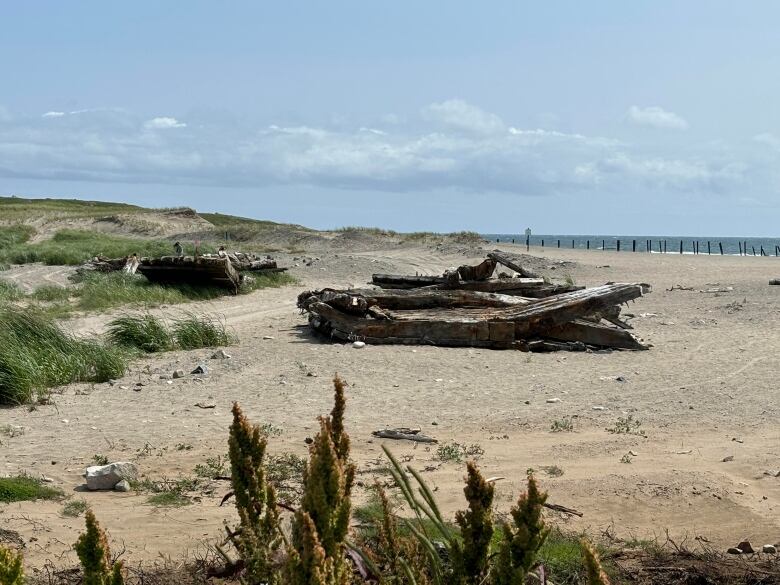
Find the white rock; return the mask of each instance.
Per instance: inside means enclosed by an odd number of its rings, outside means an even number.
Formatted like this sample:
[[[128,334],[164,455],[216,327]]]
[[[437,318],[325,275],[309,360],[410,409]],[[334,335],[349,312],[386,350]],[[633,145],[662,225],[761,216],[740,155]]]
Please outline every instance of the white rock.
[[[273,336],[267,335],[265,336],[263,336],[263,340],[273,340],[274,338]]]
[[[777,552],[777,547],[774,545],[769,544],[765,544],[762,548],[762,553],[769,554],[776,554]]]
[[[607,409],[603,406],[594,406],[593,405],[592,410],[597,411],[603,411]]]
[[[549,398],[545,401],[548,403],[558,403],[562,400],[561,399],[556,397],[554,398]]]
[[[129,492],[131,488],[130,483],[126,480],[121,480],[115,485],[113,489],[116,491],[121,492]]]
[[[91,490],[112,490],[120,481],[134,479],[138,472],[135,464],[128,462],[117,462],[106,465],[87,467],[85,476],[87,488]]]
[[[231,359],[231,355],[226,353],[223,349],[219,349],[210,357],[213,359]]]
[[[353,348],[363,348],[366,346],[365,342],[359,341],[355,341],[352,345]]]

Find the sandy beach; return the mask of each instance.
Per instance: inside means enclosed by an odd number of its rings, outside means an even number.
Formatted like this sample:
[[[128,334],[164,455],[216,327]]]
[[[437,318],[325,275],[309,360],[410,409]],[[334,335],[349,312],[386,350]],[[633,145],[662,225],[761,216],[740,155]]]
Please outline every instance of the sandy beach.
[[[373,272],[437,274],[447,268],[482,258],[493,247],[486,243],[484,250],[401,246],[386,249],[308,250],[319,261],[291,268],[301,284],[210,302],[156,309],[171,316],[186,310],[222,314],[240,342],[227,349],[231,360],[210,360],[213,350],[165,353],[138,360],[116,384],[72,385],[56,390],[51,405],[0,409],[0,425],[23,426],[23,434],[0,438],[0,473],[44,475],[73,497],[86,499],[130,563],[198,557],[221,536],[223,520],[234,521],[232,505],[218,506],[229,486],[219,481],[181,508],[159,508],[147,503],[148,493],[83,492],[83,473],[96,454],[137,463],[145,477],[155,479],[191,476],[195,465],[226,452],[232,401],[239,401],[253,422],[272,424],[283,432],[269,441],[272,453],[307,454],[304,440],[317,432],[316,417],[330,410],[334,372],[348,381],[347,423],[361,486],[370,486],[381,474],[382,442],[370,433],[386,426],[417,426],[440,441],[479,446],[485,452],[477,461],[486,476],[504,476],[497,484],[498,509],[505,512],[515,500],[530,468],[554,502],[583,512],[582,518],[550,512],[551,522],[572,531],[624,539],[699,539],[721,549],[747,538],[756,544],[780,542],[780,478],[767,473],[780,471],[780,398],[777,379],[780,343],[780,289],[766,284],[780,273],[777,258],[602,252],[531,248],[546,275],[590,286],[613,281],[652,283],[654,291],[623,309],[638,336],[653,347],[648,351],[533,354],[461,348],[370,346],[359,349],[312,337],[294,302],[301,290],[365,285]],[[76,562],[71,546],[82,529],[83,519],[62,517],[62,502],[25,502],[0,506],[0,527],[19,532],[25,543],[25,562],[32,567]],[[464,464],[439,461],[433,448],[401,441],[387,441],[394,453],[422,471],[448,514],[461,507]],[[66,269],[31,268],[6,274],[24,286],[66,277]],[[65,324],[81,335],[101,334],[116,310],[106,314],[81,316]],[[645,436],[607,432],[628,415],[639,421]],[[175,368],[190,371],[201,362],[210,366],[209,375],[169,379]],[[550,432],[554,421],[572,420],[573,432]],[[284,266],[296,264],[291,255],[278,255]],[[506,251],[525,252],[524,246],[500,245]],[[202,409],[195,403],[214,403],[216,408]]]

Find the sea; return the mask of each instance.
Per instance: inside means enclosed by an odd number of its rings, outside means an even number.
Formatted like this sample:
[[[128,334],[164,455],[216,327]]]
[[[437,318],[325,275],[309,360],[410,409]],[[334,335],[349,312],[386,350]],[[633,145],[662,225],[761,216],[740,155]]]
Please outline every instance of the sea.
[[[690,254],[780,256],[780,238],[756,238],[672,236],[657,235],[651,236],[544,234],[533,234],[527,238],[525,234],[481,234],[486,240],[498,243],[528,244],[532,250],[544,247],[578,249],[624,251],[629,252]]]

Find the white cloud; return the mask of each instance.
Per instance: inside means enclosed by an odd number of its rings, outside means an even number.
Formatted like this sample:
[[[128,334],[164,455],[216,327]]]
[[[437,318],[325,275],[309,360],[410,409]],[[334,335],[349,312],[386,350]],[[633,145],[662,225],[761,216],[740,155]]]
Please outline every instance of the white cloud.
[[[633,104],[629,109],[626,116],[631,123],[642,126],[671,129],[679,129],[683,130],[688,128],[688,122],[680,116],[672,112],[665,110],[660,107],[654,106],[642,108]]]
[[[494,114],[487,112],[460,99],[451,99],[438,103],[432,103],[423,109],[422,114],[425,119],[438,123],[446,127],[473,132],[486,134],[502,132],[505,126],[501,118]]]
[[[0,177],[21,177],[42,179],[222,186],[304,185],[403,192],[450,189],[480,193],[492,191],[528,195],[597,191],[632,194],[639,188],[656,192],[724,191],[751,177],[757,186],[769,173],[755,173],[757,159],[749,169],[730,150],[700,151],[699,156],[671,152],[662,158],[639,147],[605,137],[504,125],[498,117],[458,100],[451,100],[425,109],[433,126],[408,123],[343,126],[326,128],[315,125],[273,125],[261,128],[210,120],[193,122],[186,132],[164,131],[185,126],[174,117],[145,118],[123,110],[98,109],[64,117],[62,123],[51,124],[37,116],[5,121],[0,138]]]
[[[60,117],[65,116],[65,112],[57,111],[48,111],[42,115],[42,117],[47,118]]]
[[[181,128],[186,127],[186,123],[181,122],[173,117],[156,117],[145,122],[143,126],[147,129],[158,129]]]

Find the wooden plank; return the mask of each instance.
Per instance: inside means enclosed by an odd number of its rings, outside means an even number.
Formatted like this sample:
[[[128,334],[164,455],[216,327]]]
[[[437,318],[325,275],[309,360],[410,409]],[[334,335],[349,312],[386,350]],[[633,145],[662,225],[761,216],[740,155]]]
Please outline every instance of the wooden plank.
[[[570,322],[548,329],[544,334],[545,338],[562,341],[579,341],[591,346],[608,347],[619,349],[644,350],[649,349],[627,331],[619,328],[607,326],[601,324],[583,320],[577,319]]]
[[[457,279],[457,275],[455,272],[453,276],[446,276],[406,275],[376,274],[372,274],[372,284],[384,288],[395,288],[399,289],[420,287],[438,284],[443,284]]]
[[[365,299],[365,304],[357,301],[363,313],[367,307],[375,306],[382,309],[403,310],[434,308],[478,307],[506,307],[527,304],[533,301],[522,297],[481,292],[445,289],[441,290],[417,289],[358,289],[342,290],[324,289],[320,291],[308,291],[300,294],[298,298],[298,307],[303,309],[310,298],[314,297],[323,302],[340,307],[351,307],[357,304],[350,298],[355,297]],[[344,299],[338,299],[343,295]]]
[[[490,259],[519,273],[521,276],[531,278],[539,278],[538,275],[526,269],[521,265],[519,260],[498,250],[495,250],[487,255]]]

